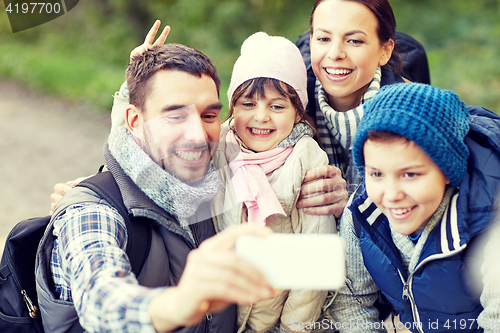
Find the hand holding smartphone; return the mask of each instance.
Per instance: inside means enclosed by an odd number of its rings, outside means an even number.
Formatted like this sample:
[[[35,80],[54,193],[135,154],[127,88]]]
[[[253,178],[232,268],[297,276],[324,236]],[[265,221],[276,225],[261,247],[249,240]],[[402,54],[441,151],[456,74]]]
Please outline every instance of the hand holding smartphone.
[[[267,237],[247,235],[240,236],[236,241],[235,250],[238,255],[253,264],[261,270],[273,287],[283,289],[334,290],[339,288],[344,284],[345,276],[345,246],[343,241],[337,234],[273,234]]]

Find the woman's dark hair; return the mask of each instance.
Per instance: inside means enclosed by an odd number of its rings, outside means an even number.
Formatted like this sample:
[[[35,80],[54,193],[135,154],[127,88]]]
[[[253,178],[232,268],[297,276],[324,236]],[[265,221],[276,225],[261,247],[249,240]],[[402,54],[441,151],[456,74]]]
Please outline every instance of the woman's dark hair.
[[[395,43],[390,60],[388,62],[393,72],[397,74],[402,70],[403,64],[402,60],[398,51],[399,46],[395,39],[396,25],[396,20],[392,8],[387,0],[341,0],[344,1],[348,1],[360,3],[369,9],[373,13],[376,18],[378,23],[377,28],[377,34],[381,43],[384,43],[392,39]],[[314,4],[310,20],[311,36],[313,32],[313,22],[314,14],[319,4],[329,0],[316,0]]]
[[[259,78],[250,79],[241,84],[234,92],[230,101],[230,109],[226,120],[233,116],[234,106],[237,100],[244,95],[249,98],[258,97],[265,97],[265,89],[268,87],[272,87],[282,96],[290,100],[291,104],[296,110],[301,119],[300,122],[306,123],[313,131],[315,136],[317,133],[314,123],[311,118],[307,115],[306,111],[295,89],[289,85],[279,80],[272,78],[259,77]]]

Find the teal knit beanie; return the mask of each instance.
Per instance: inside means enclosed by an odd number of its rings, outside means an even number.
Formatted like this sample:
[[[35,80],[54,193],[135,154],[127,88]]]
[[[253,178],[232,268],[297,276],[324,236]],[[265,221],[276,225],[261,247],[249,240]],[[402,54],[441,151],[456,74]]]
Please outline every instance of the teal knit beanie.
[[[465,105],[454,92],[436,88],[429,85],[412,83],[403,83],[384,86],[370,101],[364,104],[364,114],[357,131],[353,147],[353,156],[355,165],[360,173],[364,173],[364,162],[363,147],[370,131],[389,131],[403,136],[415,142],[436,164],[440,168],[450,181],[451,186],[459,185],[467,169],[468,149],[464,142],[464,138],[469,130],[469,113]]]

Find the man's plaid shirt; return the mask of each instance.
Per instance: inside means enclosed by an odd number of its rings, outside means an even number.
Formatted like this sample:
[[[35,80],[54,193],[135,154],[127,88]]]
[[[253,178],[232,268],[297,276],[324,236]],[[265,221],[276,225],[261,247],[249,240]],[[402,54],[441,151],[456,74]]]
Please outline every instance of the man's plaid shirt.
[[[125,222],[119,213],[107,204],[85,203],[70,206],[65,213],[54,221],[54,234],[57,238],[54,244],[51,260],[51,268],[56,290],[61,300],[73,302],[80,319],[80,324],[89,332],[156,332],[152,326],[148,310],[149,303],[155,295],[161,292],[164,288],[152,289],[140,286],[132,272],[129,260],[125,252],[127,237]]]

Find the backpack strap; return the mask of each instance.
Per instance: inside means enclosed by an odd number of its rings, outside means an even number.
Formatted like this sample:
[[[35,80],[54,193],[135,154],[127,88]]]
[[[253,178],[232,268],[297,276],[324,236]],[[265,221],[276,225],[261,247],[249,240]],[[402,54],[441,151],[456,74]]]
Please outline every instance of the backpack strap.
[[[126,224],[128,239],[126,248],[126,252],[131,264],[132,272],[138,277],[148,257],[151,245],[152,235],[152,228],[148,218],[136,218],[129,214],[127,209],[124,204],[121,192],[113,176],[108,170],[97,174],[81,182],[76,186],[85,187],[93,191],[118,211],[123,218]]]

